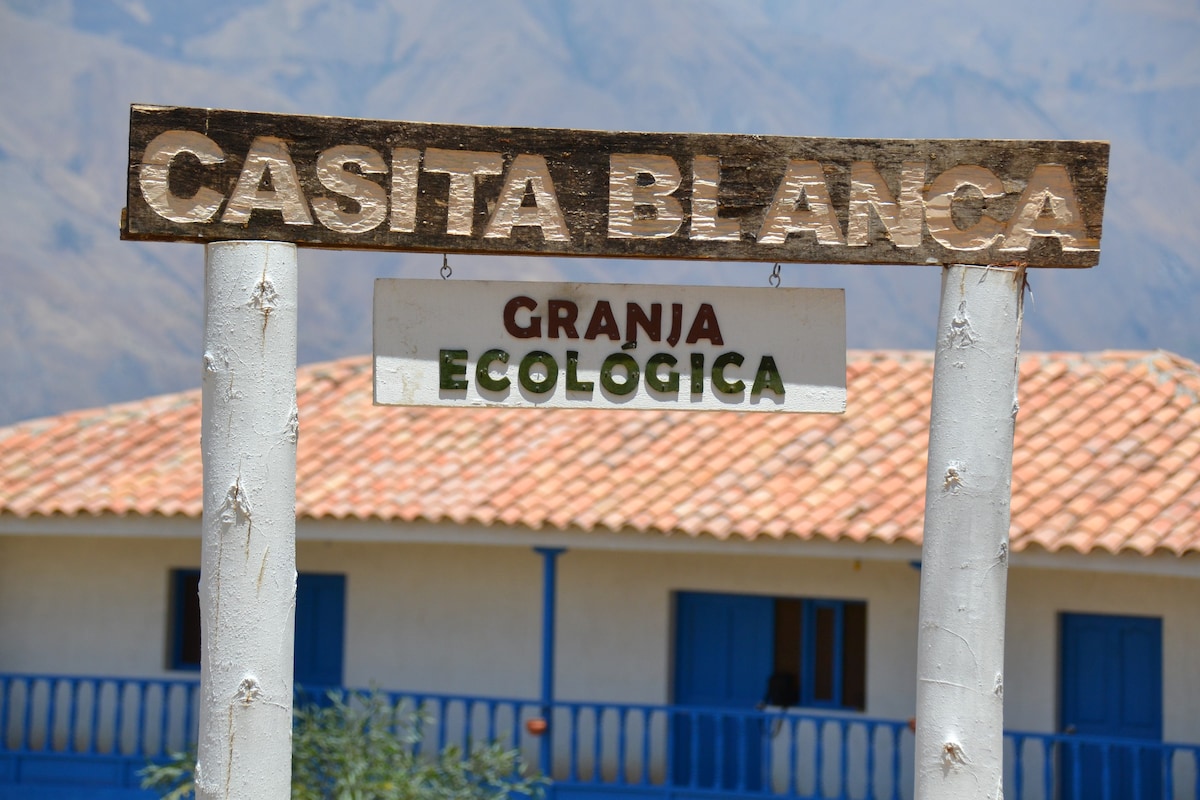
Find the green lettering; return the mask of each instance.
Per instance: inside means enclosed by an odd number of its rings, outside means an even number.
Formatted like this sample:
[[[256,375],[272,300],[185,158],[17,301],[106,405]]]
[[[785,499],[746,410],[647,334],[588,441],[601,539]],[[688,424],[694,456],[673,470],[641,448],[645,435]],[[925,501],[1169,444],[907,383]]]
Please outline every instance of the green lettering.
[[[566,390],[569,392],[577,392],[592,393],[594,388],[594,383],[591,381],[579,381],[577,375],[579,355],[578,351],[568,350],[567,355],[566,378]]]
[[[658,368],[664,365],[671,368],[677,365],[677,359],[669,353],[657,353],[649,358],[646,365],[645,381],[649,388],[656,391],[666,393],[678,393],[680,385],[680,374],[673,369],[668,372],[665,382],[658,374]]]
[[[518,376],[521,387],[534,394],[544,394],[552,391],[556,385],[558,374],[558,366],[552,355],[543,351],[532,351],[525,356],[520,363]],[[546,375],[539,380],[532,372],[533,367],[540,364],[546,369]]]
[[[732,395],[742,393],[745,388],[745,382],[739,379],[732,382],[726,382],[724,374],[725,368],[730,365],[741,366],[744,360],[743,356],[739,353],[731,351],[717,357],[713,363],[712,378],[713,390],[719,393]]]
[[[761,358],[751,391],[751,397],[759,397],[764,389],[769,389],[780,398],[784,397],[785,391],[782,379],[773,357],[769,355],[765,355]]]
[[[600,378],[602,386],[614,395],[622,396],[635,392],[640,372],[636,362],[633,357],[625,353],[613,353],[606,358],[601,367]],[[617,382],[614,378],[614,372],[617,367],[623,368],[625,372],[624,382]]]
[[[511,385],[510,379],[503,373],[498,377],[492,377],[490,370],[492,363],[499,362],[505,364],[509,363],[509,354],[501,349],[492,349],[484,353],[478,361],[476,369],[476,381],[481,388],[489,391],[498,392],[506,391]]]
[[[439,353],[440,362],[439,377],[439,386],[441,390],[466,390],[468,385],[465,379],[466,367],[465,361],[469,355],[466,350],[453,350],[441,349]]]
[[[690,358],[691,366],[691,394],[702,394],[704,386],[703,382],[704,356],[702,353],[693,353]]]

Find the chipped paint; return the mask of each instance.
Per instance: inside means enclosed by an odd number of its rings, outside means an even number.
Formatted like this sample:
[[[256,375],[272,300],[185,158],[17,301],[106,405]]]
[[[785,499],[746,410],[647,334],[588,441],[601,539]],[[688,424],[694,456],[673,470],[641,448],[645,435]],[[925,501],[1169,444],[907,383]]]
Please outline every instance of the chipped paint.
[[[201,697],[198,748],[199,775],[222,777],[221,781],[197,780],[198,800],[234,797],[284,798],[289,797],[293,614],[295,571],[295,466],[298,417],[296,398],[296,250],[292,244],[261,242],[227,242],[208,245],[206,263],[205,366],[202,387],[202,439],[204,498],[201,556]],[[262,164],[271,170],[274,192],[288,191],[266,149]],[[288,698],[287,704],[260,701],[265,697]]]

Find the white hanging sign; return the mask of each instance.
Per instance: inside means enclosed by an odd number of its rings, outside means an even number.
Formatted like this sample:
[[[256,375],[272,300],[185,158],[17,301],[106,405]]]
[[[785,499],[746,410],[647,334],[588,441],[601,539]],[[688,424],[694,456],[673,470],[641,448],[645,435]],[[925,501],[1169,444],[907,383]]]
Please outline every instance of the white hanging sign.
[[[595,284],[377,279],[374,298],[374,394],[378,405],[552,407],[767,411],[843,413],[846,405],[845,291],[837,289],[683,287],[633,284]]]

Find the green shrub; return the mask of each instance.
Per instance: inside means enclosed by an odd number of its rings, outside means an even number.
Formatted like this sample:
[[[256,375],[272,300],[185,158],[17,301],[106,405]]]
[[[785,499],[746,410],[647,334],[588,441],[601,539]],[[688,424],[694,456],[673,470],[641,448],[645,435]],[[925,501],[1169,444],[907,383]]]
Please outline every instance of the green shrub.
[[[297,705],[294,713],[291,798],[300,800],[502,800],[512,793],[541,800],[547,780],[527,772],[518,752],[497,742],[475,747],[468,754],[453,744],[435,755],[419,755],[424,729],[429,723],[420,713],[389,702],[381,692],[346,694],[331,692],[326,703]],[[175,754],[165,764],[152,764],[142,771],[142,787],[162,791],[164,800],[181,800],[192,797],[195,754]]]

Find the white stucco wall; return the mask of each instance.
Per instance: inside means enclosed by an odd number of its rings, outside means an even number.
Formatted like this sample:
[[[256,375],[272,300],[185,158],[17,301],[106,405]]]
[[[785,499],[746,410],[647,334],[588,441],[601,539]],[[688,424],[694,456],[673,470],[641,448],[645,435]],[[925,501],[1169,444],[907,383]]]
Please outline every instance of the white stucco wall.
[[[75,674],[166,676],[167,607],[170,567],[199,567],[198,541],[118,539],[79,537],[0,537],[0,671]]]
[[[562,698],[665,703],[671,700],[672,593],[680,590],[707,591],[789,597],[819,597],[867,601],[868,653],[888,655],[868,658],[867,711],[871,716],[910,717],[915,683],[915,648],[919,573],[906,563],[739,555],[593,552],[573,550],[560,557],[559,664],[558,693]]]
[[[1165,576],[1138,576],[1043,569],[1011,569],[1008,592],[1009,605],[1006,638],[1006,665],[1005,722],[1009,729],[1047,731],[1056,729],[1058,708],[1058,629],[1060,612],[1070,612],[1161,617],[1163,644],[1163,736],[1166,741],[1200,742],[1200,694],[1195,685],[1200,672],[1200,624],[1196,624],[1200,606],[1200,580]]]
[[[663,703],[670,700],[672,591],[693,590],[866,600],[868,607],[868,715],[905,719],[914,711],[918,572],[905,562],[738,554],[601,551],[573,548],[559,558],[557,695],[562,699]],[[297,550],[300,571],[344,573],[347,577],[345,682],[417,691],[537,697],[540,678],[541,558],[528,547],[366,542],[302,542]],[[165,670],[169,569],[199,565],[199,543],[192,539],[52,536],[0,536],[0,672],[21,672],[155,676],[173,674]],[[1196,665],[1200,663],[1200,628],[1193,620],[1200,603],[1200,579],[1015,567],[1010,572],[1007,636],[1006,727],[1040,731],[1053,731],[1057,715],[1058,617],[1064,611],[1161,616],[1164,642],[1164,737],[1176,741],[1200,742],[1200,694],[1194,691]]]
[[[343,573],[347,575],[345,666],[345,682],[355,687],[372,685],[429,692],[537,697],[540,677],[542,559],[527,548],[495,548],[459,546],[300,542],[297,558],[299,571]]]

